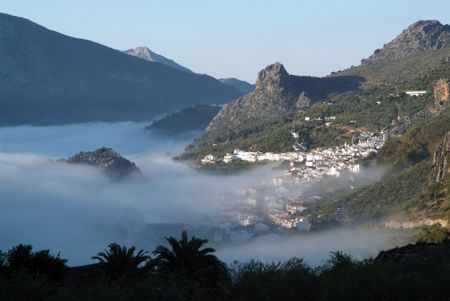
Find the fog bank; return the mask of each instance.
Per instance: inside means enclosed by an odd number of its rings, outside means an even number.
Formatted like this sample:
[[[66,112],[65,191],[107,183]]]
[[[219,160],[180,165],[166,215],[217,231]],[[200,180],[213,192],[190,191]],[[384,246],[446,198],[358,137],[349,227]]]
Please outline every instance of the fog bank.
[[[194,135],[172,138],[155,136],[144,130],[145,123],[96,123],[64,126],[37,127],[25,126],[0,128],[0,230],[0,249],[5,250],[18,243],[32,244],[36,249],[48,248],[54,253],[61,252],[62,257],[69,259],[69,265],[85,264],[91,262],[90,258],[112,242],[136,246],[150,250],[168,233],[161,230],[168,224],[177,225],[181,229],[203,224],[206,219],[216,216],[223,206],[236,201],[239,197],[239,190],[259,183],[282,171],[275,171],[267,167],[243,174],[228,176],[211,176],[183,163],[173,161],[172,157],[191,141]],[[385,233],[366,232],[362,230],[346,231],[341,230],[317,235],[279,237],[273,234],[258,237],[246,242],[221,243],[216,245],[220,257],[227,262],[237,259],[244,260],[252,258],[267,260],[279,260],[294,256],[303,257],[311,263],[319,262],[331,251],[340,249],[361,256],[369,256],[389,245],[389,235]],[[127,181],[119,183],[112,182],[99,171],[90,167],[70,165],[52,160],[71,155],[82,150],[93,150],[103,146],[110,147],[136,163],[145,176],[145,180],[137,182]],[[148,228],[147,224],[157,224],[162,226]]]

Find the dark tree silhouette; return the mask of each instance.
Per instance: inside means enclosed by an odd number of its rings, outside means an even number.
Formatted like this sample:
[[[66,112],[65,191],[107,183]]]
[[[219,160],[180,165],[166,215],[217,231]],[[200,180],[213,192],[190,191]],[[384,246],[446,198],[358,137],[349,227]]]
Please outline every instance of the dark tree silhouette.
[[[65,273],[67,269],[66,264],[67,260],[60,258],[59,254],[56,256],[51,255],[49,250],[42,250],[34,252],[31,245],[27,245],[19,244],[8,251],[5,257],[5,262],[6,270],[13,273],[21,270],[36,275],[40,274],[44,275],[50,279],[61,282],[64,280]]]
[[[173,237],[165,238],[171,247],[158,246],[153,253],[155,255],[154,264],[157,272],[166,276],[167,281],[174,282],[182,286],[188,286],[187,298],[191,299],[194,293],[198,295],[198,292],[207,290],[209,294],[219,295],[224,293],[229,289],[230,280],[227,266],[214,255],[215,249],[208,247],[202,248],[209,240],[198,239],[194,236],[189,240],[186,231],[183,231],[179,240]]]
[[[120,245],[113,243],[108,246],[108,250],[99,253],[91,259],[98,260],[101,267],[108,276],[114,279],[124,279],[135,278],[141,275],[142,269],[141,271],[140,266],[147,262],[150,258],[147,251],[141,250],[135,254],[136,248],[133,246],[129,248],[125,246],[121,247]]]

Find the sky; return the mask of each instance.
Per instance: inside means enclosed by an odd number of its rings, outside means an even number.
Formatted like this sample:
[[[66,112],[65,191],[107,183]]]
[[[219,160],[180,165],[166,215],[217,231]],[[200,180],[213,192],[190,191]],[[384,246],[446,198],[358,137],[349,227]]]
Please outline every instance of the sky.
[[[0,0],[0,11],[29,19],[48,28],[71,36],[88,39],[121,50],[146,45],[154,51],[172,59],[198,73],[204,73],[217,77],[234,77],[254,82],[258,71],[273,62],[282,62],[290,74],[323,76],[335,71],[359,64],[360,60],[391,40],[410,24],[421,19],[436,19],[444,23],[450,23],[450,0],[310,0],[279,0],[275,1],[259,0],[114,0]]]

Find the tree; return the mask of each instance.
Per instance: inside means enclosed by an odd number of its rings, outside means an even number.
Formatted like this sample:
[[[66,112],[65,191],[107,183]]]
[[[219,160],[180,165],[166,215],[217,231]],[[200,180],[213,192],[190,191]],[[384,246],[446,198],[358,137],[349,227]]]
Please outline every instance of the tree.
[[[4,274],[6,271],[6,253],[5,253],[0,250],[0,276]]]
[[[67,269],[66,264],[67,260],[60,258],[60,255],[55,256],[51,255],[49,250],[42,250],[34,252],[31,245],[27,245],[19,244],[8,251],[4,259],[7,270],[13,273],[19,271],[23,271],[31,274],[34,276],[42,274],[51,280],[62,282],[64,279],[65,273]]]
[[[140,266],[147,262],[150,258],[147,251],[141,250],[135,254],[136,248],[133,246],[129,248],[125,246],[121,247],[120,245],[113,243],[108,246],[108,250],[99,253],[91,259],[99,260],[98,261],[104,272],[110,277],[114,279],[129,279],[138,277],[141,273]]]
[[[186,299],[191,299],[200,294],[211,296],[213,295],[217,298],[227,292],[230,284],[230,279],[227,266],[214,255],[215,249],[208,247],[202,248],[209,240],[198,239],[194,236],[189,240],[186,230],[181,233],[181,239],[178,240],[173,237],[165,238],[171,247],[158,246],[153,253],[156,256],[154,260],[156,271],[166,279],[166,283],[175,283],[183,289],[185,289]]]

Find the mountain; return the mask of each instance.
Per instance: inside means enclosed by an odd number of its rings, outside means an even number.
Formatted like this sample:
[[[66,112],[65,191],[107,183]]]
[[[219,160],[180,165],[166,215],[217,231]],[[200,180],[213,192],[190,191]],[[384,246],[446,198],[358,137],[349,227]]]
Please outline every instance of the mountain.
[[[179,64],[174,61],[154,52],[149,49],[148,47],[144,46],[140,46],[133,49],[129,49],[124,51],[124,53],[149,61],[164,64],[178,70],[186,72],[193,73],[191,70]]]
[[[209,153],[223,154],[237,148],[261,151],[291,151],[293,142],[291,132],[297,132],[301,141],[308,147],[327,146],[350,142],[349,138],[365,130],[378,131],[382,128],[398,135],[420,121],[437,115],[445,109],[447,105],[429,106],[437,102],[434,97],[435,86],[438,81],[445,82],[450,76],[450,49],[448,41],[449,25],[443,25],[437,21],[418,21],[407,28],[400,35],[358,66],[335,72],[324,78],[319,78],[289,75],[281,64],[274,64],[259,73],[255,90],[226,105],[211,122],[204,134],[187,147],[186,152],[179,158],[186,159],[197,159]],[[404,92],[412,90],[424,90],[428,92],[420,97],[408,97]],[[333,117],[333,123],[323,123],[324,117]],[[448,95],[448,91],[442,95]]]
[[[375,50],[374,54],[366,59],[362,60],[362,64],[365,65],[382,62],[397,61],[408,57],[412,55],[429,51],[442,49],[450,46],[450,25],[444,25],[435,20],[421,20],[409,26],[398,36],[380,49]]]
[[[311,213],[311,220],[327,223],[372,223],[390,228],[410,228],[435,227],[450,228],[450,171],[448,164],[450,157],[450,84],[450,48],[448,44],[448,26],[435,21],[419,21],[410,26],[399,36],[358,66],[334,73],[324,79],[309,81],[299,89],[299,78],[288,74],[282,65],[274,64],[259,73],[255,91],[226,105],[211,122],[204,134],[187,147],[180,159],[197,159],[207,154],[222,155],[236,148],[247,150],[281,152],[292,151],[293,139],[291,133],[296,131],[300,141],[310,148],[351,143],[351,138],[365,131],[386,133],[392,136],[374,158],[360,163],[387,171],[379,180],[361,187],[344,187],[343,191],[317,202]],[[413,97],[404,92],[413,90],[426,90],[423,95]],[[342,79],[353,80],[353,85],[337,85]],[[325,122],[326,117],[333,116],[333,122]],[[318,82],[326,85],[316,90]]]
[[[204,130],[210,122],[222,107],[215,105],[204,105],[200,104],[179,110],[151,123],[147,128],[149,130],[168,135],[176,135],[188,132],[195,131]]]
[[[255,89],[255,85],[249,83],[245,81],[240,80],[235,78],[222,78],[218,80],[225,84],[236,88],[241,91],[247,94],[251,92]]]
[[[348,76],[324,78],[289,75],[282,64],[275,63],[260,71],[257,78],[255,90],[249,94],[245,95],[226,105],[222,109],[209,125],[205,132],[204,137],[207,141],[214,142],[222,142],[229,138],[231,133],[234,135],[247,129],[277,120],[291,113],[304,110],[310,106],[311,104],[320,100],[325,100],[334,93],[341,93],[358,88],[361,82],[361,78]]]
[[[93,166],[100,169],[103,173],[114,180],[120,180],[125,178],[131,176],[135,175],[142,176],[141,172],[134,163],[123,157],[121,155],[110,148],[103,147],[93,151],[80,152],[66,159],[62,159],[61,161],[71,164],[79,164]]]
[[[101,121],[149,120],[159,115],[199,103],[212,104],[222,104],[242,95],[240,91],[224,84],[209,76],[183,72],[159,63],[149,62],[99,44],[90,41],[69,37],[45,28],[25,19],[5,14],[0,14],[0,125],[34,124],[38,125]]]

